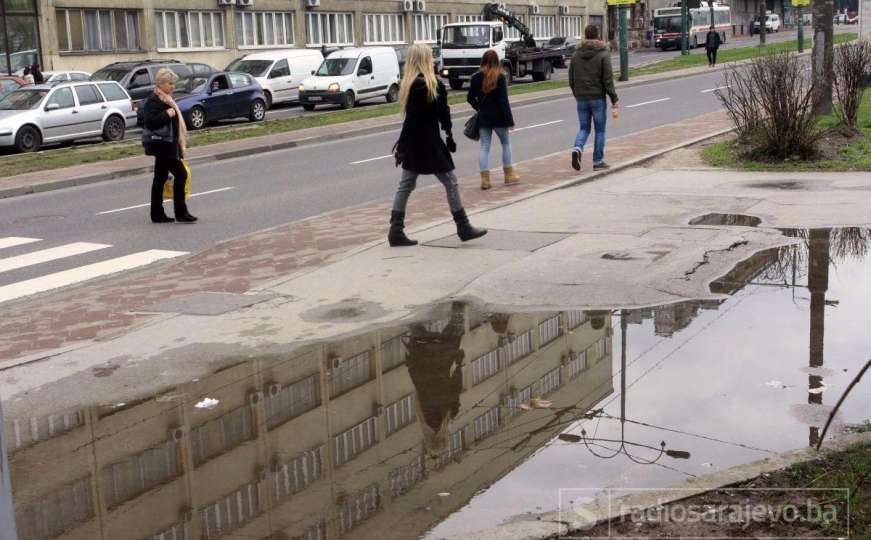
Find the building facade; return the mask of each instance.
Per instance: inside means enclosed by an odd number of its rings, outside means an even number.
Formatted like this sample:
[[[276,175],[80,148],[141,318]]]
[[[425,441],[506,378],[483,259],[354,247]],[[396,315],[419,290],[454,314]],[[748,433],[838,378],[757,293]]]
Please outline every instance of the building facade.
[[[465,0],[443,1],[421,0],[238,0],[88,0],[0,0],[3,34],[0,42],[5,63],[0,63],[6,73],[40,61],[44,70],[78,69],[92,72],[114,61],[156,58],[174,59],[185,62],[203,62],[220,69],[238,57],[260,49],[378,45],[403,47],[416,42],[435,43],[437,30],[447,22],[479,20],[484,2]],[[605,25],[605,2],[594,0],[538,0],[533,3],[507,3],[506,7],[521,16],[538,39],[564,35],[580,37],[586,24]]]

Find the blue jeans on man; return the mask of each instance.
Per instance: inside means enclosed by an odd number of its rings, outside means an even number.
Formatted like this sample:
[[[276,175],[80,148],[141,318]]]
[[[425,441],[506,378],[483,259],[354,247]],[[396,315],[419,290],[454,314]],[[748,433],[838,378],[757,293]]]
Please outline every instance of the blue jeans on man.
[[[593,161],[594,166],[604,163],[604,153],[606,138],[607,104],[605,97],[597,99],[576,99],[577,111],[580,129],[576,138],[574,148],[582,153],[593,127],[595,131]]]

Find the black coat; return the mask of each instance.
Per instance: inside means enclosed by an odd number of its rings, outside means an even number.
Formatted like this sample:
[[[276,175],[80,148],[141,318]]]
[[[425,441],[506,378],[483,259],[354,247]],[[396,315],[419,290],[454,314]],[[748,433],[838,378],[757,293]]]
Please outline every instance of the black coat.
[[[705,48],[711,50],[717,50],[720,46],[721,42],[721,38],[719,33],[715,31],[709,31],[706,35]]]
[[[394,149],[397,162],[403,169],[420,174],[435,174],[453,171],[455,167],[450,152],[441,137],[439,126],[451,137],[452,122],[447,97],[447,92],[443,84],[439,81],[436,101],[430,102],[428,99],[426,85],[423,76],[419,76],[412,85],[405,111],[405,118],[399,138]]]
[[[479,71],[471,78],[470,89],[467,96],[467,101],[478,113],[479,126],[493,128],[509,128],[515,126],[508,96],[507,83],[504,76],[500,74],[498,80],[496,88],[486,95],[483,90],[484,73]]]
[[[163,102],[156,94],[152,93],[142,104],[144,126],[151,130],[156,130],[171,123],[173,131],[173,142],[169,143],[163,142],[153,142],[143,143],[146,155],[154,156],[169,159],[179,159],[183,158],[183,154],[180,149],[179,140],[179,120],[178,116],[170,117],[167,112],[172,107]]]

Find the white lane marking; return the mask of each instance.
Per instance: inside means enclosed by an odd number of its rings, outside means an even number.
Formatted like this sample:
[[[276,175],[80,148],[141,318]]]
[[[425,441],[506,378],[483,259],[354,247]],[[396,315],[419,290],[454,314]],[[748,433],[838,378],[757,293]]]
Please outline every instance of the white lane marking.
[[[718,90],[723,90],[731,87],[731,85],[724,85],[726,86],[721,86],[711,89],[702,90],[701,93],[710,93],[714,92]]]
[[[108,211],[98,212],[97,215],[103,215],[121,212],[133,209],[141,208],[150,206],[150,203],[146,203],[144,204],[136,205],[127,207],[110,210]],[[234,187],[226,187],[218,189],[192,194],[187,197],[188,199],[200,196],[205,195],[222,192],[230,190],[235,189]],[[170,199],[166,199],[164,202],[172,200]]]
[[[40,241],[40,239],[23,237],[5,237],[0,239],[0,249],[24,245]]]
[[[350,162],[350,165],[356,165],[385,159],[389,158],[393,158],[394,157],[391,153],[391,155],[387,155],[358,161]]]
[[[93,243],[80,242],[76,242],[52,248],[21,255],[4,259],[0,259],[0,273],[55,260],[95,251],[111,247],[110,245]]]
[[[668,101],[672,98],[661,98],[663,99],[659,99],[631,105],[626,106],[625,108],[629,109],[643,106],[662,102],[667,101]]]
[[[514,131],[515,132],[542,127],[556,124],[564,122],[562,120],[553,121],[534,125],[519,128],[515,128]]]
[[[160,260],[172,258],[187,254],[185,252],[158,250],[149,250],[67,270],[3,286],[0,286],[0,303],[63,287],[98,277],[122,272],[153,263]]]

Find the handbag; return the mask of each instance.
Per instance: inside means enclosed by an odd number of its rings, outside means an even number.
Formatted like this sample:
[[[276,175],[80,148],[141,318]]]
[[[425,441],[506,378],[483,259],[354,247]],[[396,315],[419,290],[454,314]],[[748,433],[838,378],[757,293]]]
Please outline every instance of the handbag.
[[[185,198],[189,197],[191,192],[191,180],[192,176],[190,168],[186,160],[181,160],[187,174],[185,185]],[[168,180],[164,183],[163,196],[164,200],[174,199],[174,194],[173,190],[174,186],[174,178]]]
[[[466,122],[463,131],[464,135],[471,140],[476,141],[480,139],[479,113],[476,111]],[[485,93],[478,108],[480,111],[481,106],[486,98],[486,94]]]
[[[172,121],[164,126],[153,130],[143,126],[142,131],[142,144],[157,143],[174,144],[174,133],[172,127]]]

